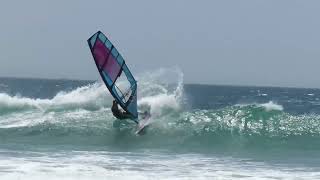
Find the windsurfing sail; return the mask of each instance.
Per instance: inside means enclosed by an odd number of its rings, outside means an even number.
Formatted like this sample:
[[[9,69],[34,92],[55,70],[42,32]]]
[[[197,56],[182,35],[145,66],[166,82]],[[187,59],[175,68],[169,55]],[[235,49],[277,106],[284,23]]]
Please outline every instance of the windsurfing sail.
[[[97,68],[104,82],[111,94],[121,107],[127,112],[131,114],[134,119],[138,118],[137,105],[137,82],[130,71],[125,62],[123,58],[117,50],[109,40],[102,32],[98,31],[87,40]]]

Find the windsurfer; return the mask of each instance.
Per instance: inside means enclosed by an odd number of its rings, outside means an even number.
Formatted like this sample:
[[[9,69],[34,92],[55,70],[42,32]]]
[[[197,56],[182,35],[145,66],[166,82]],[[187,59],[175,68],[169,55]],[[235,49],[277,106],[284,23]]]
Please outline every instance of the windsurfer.
[[[116,117],[118,119],[131,119],[132,117],[132,115],[130,113],[123,111],[119,109],[118,104],[115,99],[114,101],[113,99],[113,103],[111,109],[111,110],[115,118]]]

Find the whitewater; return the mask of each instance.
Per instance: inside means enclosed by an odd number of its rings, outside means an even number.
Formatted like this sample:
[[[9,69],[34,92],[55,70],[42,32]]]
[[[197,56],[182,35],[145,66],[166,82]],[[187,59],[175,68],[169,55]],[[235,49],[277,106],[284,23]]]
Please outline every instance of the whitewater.
[[[49,179],[77,180],[92,179],[320,179],[320,162],[319,157],[320,143],[320,89],[308,89],[265,87],[247,87],[183,84],[183,73],[177,69],[161,69],[138,75],[138,108],[150,107],[152,118],[151,124],[144,136],[135,135],[136,127],[134,122],[117,122],[110,110],[112,98],[101,81],[55,80],[7,78],[0,78],[0,179]]]

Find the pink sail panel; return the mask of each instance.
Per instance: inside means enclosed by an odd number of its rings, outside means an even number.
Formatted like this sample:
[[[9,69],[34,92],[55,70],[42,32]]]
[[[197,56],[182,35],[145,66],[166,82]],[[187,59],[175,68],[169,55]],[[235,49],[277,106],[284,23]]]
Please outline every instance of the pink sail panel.
[[[112,54],[109,55],[110,50],[106,47],[100,39],[97,39],[97,40],[93,48],[93,54],[97,63],[98,64],[100,68],[102,68],[104,72],[108,75],[112,82],[114,82],[116,79],[121,69],[120,65],[118,63],[115,59]],[[108,56],[108,60],[107,58]]]
[[[118,63],[114,58],[112,55],[110,55],[103,69],[104,69],[105,73],[106,71],[107,73],[113,82],[115,81],[121,69],[120,65]]]
[[[99,39],[98,38],[93,48],[93,55],[95,60],[100,67],[101,68],[105,61],[109,53],[109,49],[103,44],[103,42]]]

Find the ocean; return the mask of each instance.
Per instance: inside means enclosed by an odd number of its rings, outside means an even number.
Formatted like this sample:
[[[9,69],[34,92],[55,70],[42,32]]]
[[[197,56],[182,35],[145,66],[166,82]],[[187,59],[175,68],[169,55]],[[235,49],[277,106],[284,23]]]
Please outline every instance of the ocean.
[[[138,107],[149,107],[152,115],[151,123],[144,135],[139,136],[135,134],[136,126],[134,122],[119,122],[112,115],[110,110],[112,98],[101,81],[63,80],[16,78],[0,78],[0,180],[40,179],[78,180],[95,179],[186,179],[320,179],[320,89],[285,88],[275,87],[252,87],[183,84],[183,74],[179,71],[160,70],[155,72],[146,73],[138,77]]]

